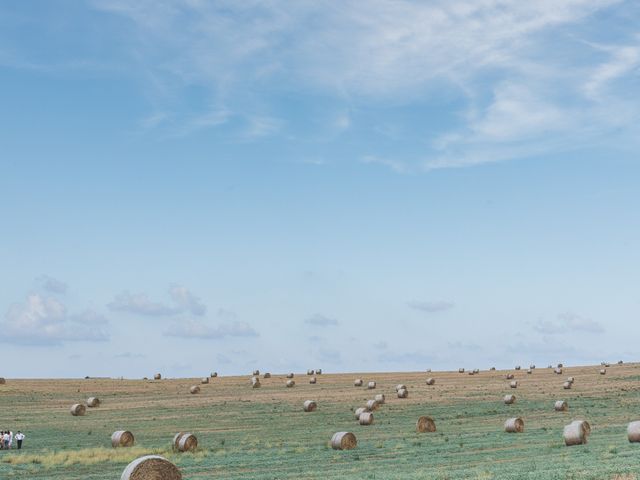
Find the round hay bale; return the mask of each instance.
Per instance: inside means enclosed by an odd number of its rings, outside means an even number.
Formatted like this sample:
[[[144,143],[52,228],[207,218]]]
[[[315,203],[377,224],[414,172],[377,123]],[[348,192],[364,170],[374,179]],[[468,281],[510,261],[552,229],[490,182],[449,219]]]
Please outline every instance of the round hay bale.
[[[295,381],[293,380],[287,380],[286,385],[287,388],[291,388],[295,386]]]
[[[257,369],[253,371],[253,376],[258,376],[260,375],[260,371]]]
[[[627,429],[628,441],[633,443],[638,442],[640,442],[640,421],[634,421],[629,423]]]
[[[426,379],[426,384],[429,385],[434,385],[435,383],[435,378],[431,377],[430,377]]]
[[[369,381],[367,385],[367,389],[375,389],[376,387],[376,382],[374,381]]]
[[[81,404],[73,404],[70,409],[70,412],[72,416],[84,416],[86,412],[86,409],[85,405]]]
[[[317,378],[316,376],[312,376],[309,380],[309,383],[312,384],[316,384],[317,382]]]
[[[475,375],[475,371],[471,370],[473,371],[468,371],[468,375]]]
[[[510,383],[510,388],[514,389],[518,387],[518,381],[516,380],[512,380]]]
[[[161,380],[162,377],[160,373],[156,373],[154,376],[154,380]]]
[[[563,363],[558,363],[557,366],[557,368],[563,368]]]
[[[524,422],[522,418],[518,417],[514,417],[506,420],[504,426],[505,432],[510,433],[522,433],[524,430]]]
[[[377,410],[379,406],[378,402],[374,399],[373,399],[366,401],[366,407],[367,411],[373,411]]]
[[[264,374],[263,377],[264,379],[268,379],[271,378],[271,374],[268,372]]]
[[[567,376],[567,381],[571,383],[574,383],[575,379],[573,376],[569,376],[568,378]]]
[[[435,432],[436,430],[436,426],[434,421],[432,417],[426,416],[420,416],[417,421],[416,426],[416,430],[418,433]]]
[[[506,374],[505,378],[508,380],[510,380],[514,379],[514,374],[510,373],[508,374]]]
[[[316,372],[312,369],[308,369],[310,370],[307,370],[307,375],[314,375],[315,373]]]
[[[111,439],[112,447],[116,448],[121,447],[130,447],[134,445],[134,438],[133,434],[129,431],[117,431],[112,434]]]
[[[216,378],[218,375],[218,373],[216,372],[212,372],[210,375],[211,378]]]
[[[173,464],[161,456],[155,455],[148,455],[139,458],[133,461],[126,467],[121,476],[121,480],[182,480],[182,475],[179,469]]]
[[[374,422],[374,417],[372,412],[362,412],[359,417],[358,420],[360,425],[370,425]]]
[[[576,420],[565,426],[563,430],[563,436],[566,446],[579,445],[586,444],[588,437],[590,433],[590,427],[588,422],[580,420]]]
[[[402,389],[397,392],[397,397],[402,399],[407,398],[409,394],[407,389]]]
[[[331,445],[333,449],[340,450],[348,450],[353,449],[357,447],[357,441],[356,437],[353,433],[349,432],[336,432],[332,437],[331,441]]]
[[[321,375],[322,373],[322,369],[316,369],[316,375]]]
[[[512,394],[507,394],[509,395],[505,395],[503,400],[505,404],[509,405],[514,403],[516,400],[516,396]]]
[[[317,408],[317,404],[315,401],[311,400],[306,400],[303,405],[303,410],[306,412],[312,412],[316,410]]]
[[[6,379],[2,377],[0,377],[0,384],[6,384]]]
[[[198,447],[198,442],[196,436],[190,433],[185,433],[179,434],[174,438],[174,449],[180,452],[193,451]]]
[[[479,374],[480,373],[480,369],[477,369],[477,368],[473,370],[474,375],[475,374]]]
[[[604,365],[603,366],[607,368],[611,367],[610,366],[610,364],[608,363],[604,363]]]
[[[354,380],[354,386],[359,387],[363,385],[363,380],[359,378]]]
[[[203,377],[201,380],[201,384],[209,384],[209,377]]]
[[[402,384],[397,384],[395,388],[396,392],[397,392],[402,389],[407,389],[406,385]]]
[[[375,395],[374,399],[378,405],[384,404],[385,402],[385,395],[383,394],[379,394]]]
[[[354,413],[356,421],[357,420],[359,420],[359,416],[364,412],[366,412],[369,410],[365,407],[360,407],[356,409]]]
[[[566,401],[562,400],[559,400],[555,402],[554,407],[555,411],[565,411],[568,409],[568,405]]]
[[[260,380],[259,377],[255,376],[251,378],[251,382],[252,388],[260,388],[261,386]]]
[[[192,385],[189,390],[191,394],[196,394],[200,393],[200,387],[197,385]]]
[[[532,374],[533,370],[531,369],[529,369],[525,372],[528,374]]]
[[[458,372],[460,373],[464,373],[465,371],[465,369],[463,368],[459,368]]]
[[[562,368],[558,367],[557,366],[554,370],[554,374],[555,372],[556,374],[561,375],[563,372]]]
[[[515,367],[515,370],[521,370],[521,366],[519,365]]]
[[[563,388],[567,390],[572,388],[572,382],[566,381],[565,383],[564,381]]]
[[[599,371],[600,375],[605,375],[606,373],[606,369],[602,369]]]
[[[496,367],[492,366],[490,369],[490,371],[495,371],[496,369]]]
[[[536,368],[535,364],[531,364],[529,368],[530,369],[532,370]]]
[[[89,397],[87,400],[87,407],[95,408],[100,406],[101,402],[98,397]]]
[[[291,379],[294,378],[294,373],[288,373],[286,376],[287,379]]]
[[[431,368],[427,368],[426,371],[426,373],[431,373],[432,369]]]
[[[620,359],[617,363],[618,365],[622,365],[624,362],[621,360]]]

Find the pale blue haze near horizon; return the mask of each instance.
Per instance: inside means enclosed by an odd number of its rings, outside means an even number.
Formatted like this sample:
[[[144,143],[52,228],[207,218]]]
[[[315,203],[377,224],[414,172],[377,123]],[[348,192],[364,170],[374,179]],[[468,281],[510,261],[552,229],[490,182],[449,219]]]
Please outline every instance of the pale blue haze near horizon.
[[[3,360],[0,377],[148,376],[159,370],[168,377],[250,373],[255,368],[279,373],[320,367],[329,372],[481,368],[562,362],[576,364],[637,360],[636,340],[640,335],[640,161],[638,157],[640,105],[640,3],[616,0],[291,2],[171,1],[38,1],[0,2],[0,350]]]

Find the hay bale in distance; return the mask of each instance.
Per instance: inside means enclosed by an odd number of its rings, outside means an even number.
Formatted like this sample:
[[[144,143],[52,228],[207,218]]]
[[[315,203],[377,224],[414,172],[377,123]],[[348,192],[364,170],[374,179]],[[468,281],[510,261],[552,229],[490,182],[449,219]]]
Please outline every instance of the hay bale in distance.
[[[191,394],[196,394],[200,393],[200,387],[197,385],[192,385],[189,390]]]
[[[567,390],[572,388],[572,382],[566,381],[565,383],[564,381],[563,388]]]
[[[86,412],[86,409],[85,405],[81,404],[73,404],[70,409],[70,412],[72,416],[84,416]]]
[[[514,389],[518,387],[518,381],[516,380],[512,380],[510,383],[510,388]]]
[[[287,388],[291,388],[295,386],[295,381],[290,379],[291,380],[287,380],[286,385]]]
[[[286,376],[287,379],[291,379],[294,378],[294,373],[288,373]]]
[[[396,392],[397,392],[402,389],[407,389],[406,385],[402,384],[397,384],[395,388]]]
[[[372,412],[362,412],[359,417],[358,420],[360,425],[370,425],[374,422],[374,417]]]
[[[251,379],[252,388],[260,388],[261,386],[260,380],[259,377],[255,376]]]
[[[322,373],[322,369],[316,369],[316,375],[321,375]]]
[[[463,368],[459,368],[458,372],[460,373],[464,373],[465,371],[465,369]]]
[[[303,410],[306,412],[312,412],[316,410],[317,408],[317,404],[315,401],[311,400],[306,400],[303,405]]]
[[[432,417],[426,416],[420,416],[416,423],[416,430],[418,433],[435,432],[436,430],[436,426],[434,421]]]
[[[148,455],[139,458],[131,462],[122,473],[121,480],[155,480],[159,479],[166,480],[182,480],[182,475],[179,469],[173,464],[161,456],[155,455]]]
[[[257,369],[253,371],[253,376],[259,376],[260,374],[260,373],[259,369]]]
[[[563,368],[563,363],[558,363],[557,366],[557,368]]]
[[[156,373],[154,376],[154,380],[161,380],[162,377],[160,373]]]
[[[317,378],[316,376],[312,376],[309,380],[309,383],[312,384],[316,384],[317,382]]]
[[[508,380],[510,380],[514,379],[514,374],[510,373],[508,374],[506,374],[505,378]]]
[[[310,376],[315,374],[315,371],[313,369],[309,369],[308,371],[307,369],[307,375],[309,375]]]
[[[505,432],[510,433],[522,433],[524,430],[524,422],[522,418],[518,417],[514,417],[506,420],[504,426]]]
[[[568,409],[568,405],[566,401],[562,400],[559,400],[555,402],[554,407],[555,411],[565,411]]]
[[[375,400],[377,404],[381,405],[385,403],[385,395],[383,394],[377,394],[376,396],[375,394],[374,400]]]
[[[212,372],[210,375],[211,378],[216,378],[218,375],[218,373],[216,372]]]
[[[480,370],[476,368],[476,369],[473,370],[474,375],[475,374],[479,374],[480,372]]]
[[[620,359],[617,363],[618,365],[622,365],[624,362],[621,360]]]
[[[563,372],[562,368],[558,367],[557,366],[554,370],[554,374],[555,372],[556,374],[561,375]]]
[[[430,377],[426,379],[426,384],[429,385],[434,385],[435,383],[435,378],[431,377]]]
[[[198,442],[196,436],[190,433],[179,432],[174,436],[173,441],[173,448],[175,451],[182,452],[192,451],[196,449],[198,445]]]
[[[505,395],[503,400],[505,404],[509,405],[514,403],[516,400],[516,396],[512,394],[507,394],[509,395]]]
[[[116,448],[121,447],[130,447],[134,445],[134,438],[133,434],[129,431],[124,431],[120,430],[113,433],[111,439],[112,447]]]
[[[98,397],[89,397],[87,400],[87,407],[95,408],[100,406],[101,402]]]
[[[407,389],[405,388],[406,389],[402,389],[397,392],[397,397],[402,399],[407,398],[409,394]]]
[[[519,365],[515,367],[515,370],[521,370],[521,366]]]
[[[567,376],[567,381],[571,383],[574,383],[575,379],[573,376],[569,376],[568,378]]]
[[[599,371],[600,375],[605,375],[606,373],[606,369],[602,369]]]
[[[209,377],[203,377],[201,380],[201,384],[209,384]]]
[[[373,411],[377,410],[379,406],[378,402],[374,399],[373,399],[366,401],[366,407],[367,411]]]
[[[579,445],[586,444],[590,433],[590,427],[588,422],[581,420],[576,420],[565,426],[563,430],[563,436],[566,446]]]
[[[536,368],[535,364],[531,364],[529,368],[530,369],[532,370]]]
[[[359,416],[364,412],[366,412],[369,410],[365,407],[360,407],[356,409],[354,413],[356,420],[359,420]]]
[[[332,437],[331,441],[331,445],[333,449],[340,450],[348,450],[353,449],[357,447],[357,441],[356,437],[353,433],[349,432],[336,432]]]
[[[533,370],[531,369],[529,369],[525,372],[528,374],[532,374]]]
[[[268,379],[271,378],[271,374],[268,372],[266,372],[263,376],[264,379]]]
[[[363,380],[359,378],[354,380],[354,386],[359,387],[363,385]]]
[[[496,367],[494,366],[493,365],[490,369],[490,371],[496,371]]]
[[[367,385],[367,389],[375,389],[376,387],[376,382],[374,381],[369,381]]]
[[[627,430],[628,440],[628,441],[632,443],[640,442],[640,421],[633,421],[628,424]]]

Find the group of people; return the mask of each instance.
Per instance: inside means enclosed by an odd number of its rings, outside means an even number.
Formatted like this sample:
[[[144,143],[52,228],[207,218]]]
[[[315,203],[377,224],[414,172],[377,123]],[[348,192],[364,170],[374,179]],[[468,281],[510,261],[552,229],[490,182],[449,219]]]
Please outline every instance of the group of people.
[[[17,445],[17,449],[21,449],[23,440],[24,440],[25,436],[20,430],[14,435],[12,431],[0,431],[0,450],[8,450],[13,448],[13,444],[14,438]]]

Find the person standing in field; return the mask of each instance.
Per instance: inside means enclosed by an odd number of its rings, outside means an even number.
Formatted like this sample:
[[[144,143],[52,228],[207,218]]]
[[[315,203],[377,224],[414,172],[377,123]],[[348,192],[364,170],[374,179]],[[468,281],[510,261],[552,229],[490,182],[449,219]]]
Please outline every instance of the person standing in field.
[[[25,435],[20,431],[18,431],[15,436],[15,438],[17,442],[17,448],[19,451],[22,447],[22,443],[25,437]]]
[[[4,442],[4,447],[5,449],[9,449],[9,444],[10,438],[9,431],[5,431],[3,438]]]

